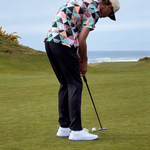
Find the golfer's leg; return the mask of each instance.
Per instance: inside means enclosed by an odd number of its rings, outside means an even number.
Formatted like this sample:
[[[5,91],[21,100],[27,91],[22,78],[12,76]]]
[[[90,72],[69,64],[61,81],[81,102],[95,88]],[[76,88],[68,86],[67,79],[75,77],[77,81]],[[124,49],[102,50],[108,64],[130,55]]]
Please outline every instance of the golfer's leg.
[[[70,78],[68,80],[68,92],[69,106],[70,118],[71,122],[70,127],[73,131],[78,131],[82,130],[81,117],[81,104],[82,88],[83,86],[81,78],[79,69],[79,65],[78,58],[74,56],[73,56],[70,61],[70,66],[68,66],[68,71],[70,71]]]
[[[66,83],[62,82],[60,85],[59,94],[58,92],[59,107],[59,123],[61,127],[69,127],[70,125],[69,111],[68,102],[68,88]]]
[[[80,75],[78,58],[76,53],[76,49],[74,48],[71,49],[71,48],[61,45],[60,46],[59,51],[58,51],[55,49],[53,47],[57,47],[53,44],[51,49],[56,51],[52,53],[55,53],[55,58],[56,58],[63,73],[63,76],[67,82],[68,86],[68,92],[69,108],[69,112],[71,124],[70,125],[71,130],[77,131],[82,130],[81,121],[81,103],[82,85],[82,81]]]
[[[55,56],[51,50],[50,46],[51,44],[50,42],[46,42],[45,44],[45,48],[51,65],[60,84],[60,88],[58,93],[59,107],[58,105],[59,109],[59,123],[61,127],[69,127],[70,125],[69,113],[68,106],[68,89],[66,81],[63,77],[62,74],[62,72],[56,59]],[[54,48],[57,49],[57,46]]]
[[[70,127],[73,131],[78,131],[82,130],[81,119],[81,100],[82,88],[82,84],[81,82],[79,83],[80,82],[76,83],[78,82],[74,83],[74,85],[72,85],[70,84],[68,88],[69,102],[69,106],[70,118],[71,122]]]

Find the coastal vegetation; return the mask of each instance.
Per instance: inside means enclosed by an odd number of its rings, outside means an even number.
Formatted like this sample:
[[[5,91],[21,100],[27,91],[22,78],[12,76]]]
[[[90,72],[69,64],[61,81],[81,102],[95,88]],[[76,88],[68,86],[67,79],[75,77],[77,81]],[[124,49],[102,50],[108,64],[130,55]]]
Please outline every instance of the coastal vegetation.
[[[18,33],[16,32],[14,32],[10,34],[6,33],[6,31],[2,31],[2,27],[0,27],[0,36],[4,37],[6,40],[13,42],[17,44],[19,44],[18,38],[19,39],[21,39],[21,37],[17,35],[13,35]]]
[[[150,60],[150,57],[143,57],[145,58],[140,58],[139,61],[145,61]]]

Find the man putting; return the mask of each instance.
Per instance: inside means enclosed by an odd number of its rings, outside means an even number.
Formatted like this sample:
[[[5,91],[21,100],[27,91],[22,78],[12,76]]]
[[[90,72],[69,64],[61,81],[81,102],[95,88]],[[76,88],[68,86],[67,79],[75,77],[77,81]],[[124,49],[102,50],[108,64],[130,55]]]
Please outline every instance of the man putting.
[[[55,16],[53,20],[52,25],[45,39],[45,47],[49,60],[59,82],[60,86],[58,94],[59,106],[59,122],[60,126],[58,130],[56,135],[59,137],[69,137],[69,140],[76,141],[94,140],[98,139],[98,135],[91,134],[85,129],[82,128],[81,119],[81,104],[82,86],[82,81],[81,76],[85,76],[87,69],[88,65],[87,50],[86,40],[88,36],[90,31],[94,30],[96,24],[99,18],[103,18],[108,17],[113,20],[116,20],[115,13],[120,9],[120,5],[118,0],[70,0],[64,4],[59,10]]]

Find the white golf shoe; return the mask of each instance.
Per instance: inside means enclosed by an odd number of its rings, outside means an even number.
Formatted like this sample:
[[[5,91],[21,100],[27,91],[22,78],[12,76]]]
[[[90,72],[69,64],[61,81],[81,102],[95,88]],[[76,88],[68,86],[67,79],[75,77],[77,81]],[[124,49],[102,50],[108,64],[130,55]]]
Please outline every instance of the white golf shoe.
[[[66,128],[60,127],[59,126],[58,131],[56,135],[59,137],[69,137],[71,131],[70,128]]]
[[[69,140],[74,141],[85,141],[94,140],[98,139],[98,136],[94,134],[90,134],[86,128],[82,129],[84,130],[78,131],[71,131],[69,138]]]

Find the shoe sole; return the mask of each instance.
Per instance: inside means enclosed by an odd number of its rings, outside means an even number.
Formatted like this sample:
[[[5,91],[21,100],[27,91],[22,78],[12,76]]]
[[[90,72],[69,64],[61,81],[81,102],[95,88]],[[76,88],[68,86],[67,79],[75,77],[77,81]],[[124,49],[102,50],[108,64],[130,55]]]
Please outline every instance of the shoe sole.
[[[70,135],[71,134],[67,135],[61,135],[63,136],[59,135],[55,135],[58,137],[62,137],[61,138],[65,137],[69,137]]]
[[[69,141],[93,141],[99,139],[97,138],[93,139],[85,140],[79,140],[69,139]]]
[[[56,136],[62,138],[65,137],[63,138],[68,137],[70,136],[58,136],[58,135]]]

